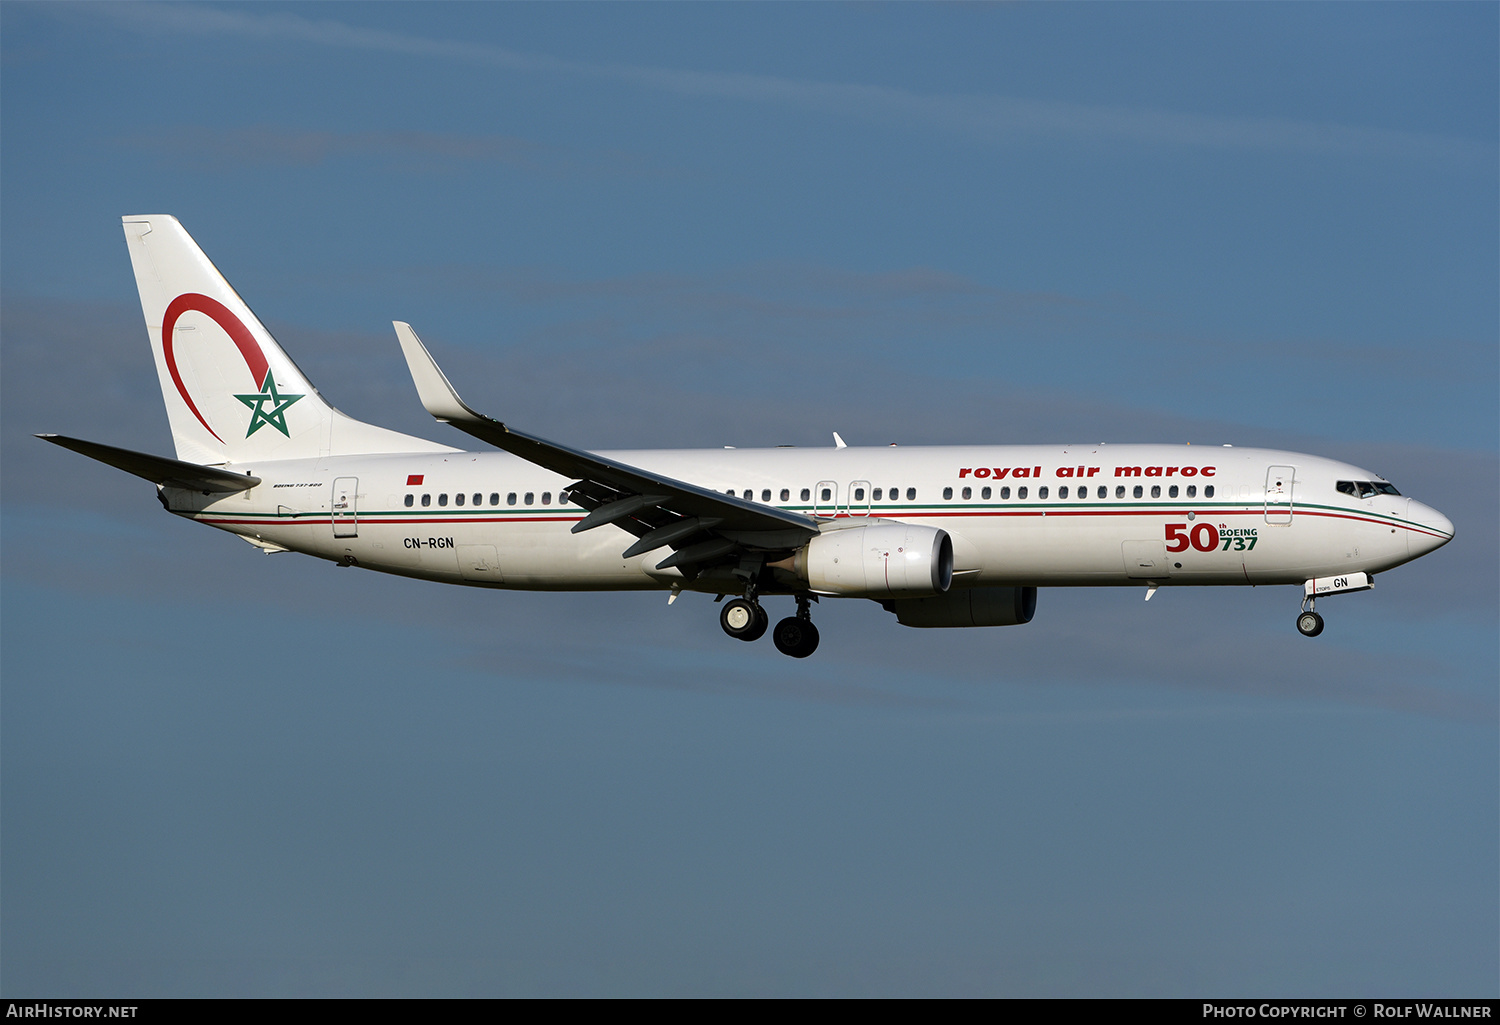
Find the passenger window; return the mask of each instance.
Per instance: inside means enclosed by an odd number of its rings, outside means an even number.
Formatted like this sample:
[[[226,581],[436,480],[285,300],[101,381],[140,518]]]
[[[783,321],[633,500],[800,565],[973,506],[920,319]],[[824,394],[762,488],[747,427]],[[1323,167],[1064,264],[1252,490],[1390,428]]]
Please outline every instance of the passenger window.
[[[804,502],[810,501],[811,495],[810,489],[805,488],[800,491],[800,500]]]
[[[404,504],[407,508],[414,506],[414,496],[411,494],[407,494],[404,500]]]
[[[438,497],[438,504],[441,508],[447,506],[448,502],[448,497],[447,493],[440,493]]]
[[[783,488],[780,492],[780,500],[785,502],[790,500],[790,489]]]
[[[747,501],[753,499],[753,491],[750,489],[745,489],[742,494],[742,498]]]
[[[761,501],[769,503],[771,500],[771,489],[762,489]]]
[[[1107,488],[1104,486],[1099,486],[1097,490],[1097,498],[1101,500],[1107,498]]]
[[[946,500],[951,500],[953,496],[953,489],[950,487],[945,487],[943,491],[943,498]]]
[[[1161,489],[1160,485],[1153,485],[1151,491],[1151,498],[1161,498]]]
[[[550,492],[542,492],[542,505],[550,505],[552,496]]]
[[[1039,488],[1038,497],[1042,500],[1046,500],[1049,496],[1049,489],[1046,485]]]
[[[508,506],[513,506],[517,504],[517,494],[513,492],[507,494],[506,502]]]
[[[992,489],[986,485],[981,491],[981,498],[988,501],[992,495]]]
[[[534,493],[527,492],[524,496],[524,503],[526,506],[530,506],[534,504]]]
[[[972,490],[969,486],[962,489],[962,497],[965,501],[971,499],[972,495]]]
[[[1197,490],[1195,485],[1189,485],[1186,489],[1186,497],[1195,499]]]
[[[1205,497],[1210,498],[1214,497],[1215,493],[1215,485],[1206,485],[1204,491]]]
[[[465,496],[462,492],[455,495],[455,506],[463,506],[465,503]]]
[[[1022,486],[1017,489],[1017,496],[1019,500],[1026,500],[1028,496],[1028,489],[1026,486]]]
[[[499,493],[491,493],[489,497],[489,506],[498,506],[500,498]]]
[[[423,507],[427,507],[431,505],[431,494],[423,494],[421,498],[421,504]]]
[[[855,488],[854,501],[859,502],[864,501],[865,495],[865,488]]]
[[[1069,490],[1068,486],[1061,486],[1059,489],[1059,498],[1064,500],[1069,497]]]
[[[1142,485],[1135,485],[1133,489],[1133,497],[1138,499],[1143,497],[1144,493]]]
[[[1003,486],[1000,491],[1000,498],[1003,500],[1009,500],[1011,497],[1011,490],[1009,486]]]
[[[909,501],[915,501],[917,496],[916,488],[908,488],[906,491],[906,499]]]
[[[831,489],[825,488],[821,490],[821,501],[827,502],[831,500]]]
[[[1179,490],[1178,486],[1174,484],[1169,487],[1169,498],[1177,498],[1179,495]]]
[[[1125,486],[1121,485],[1116,487],[1115,497],[1118,499],[1125,497]]]
[[[883,493],[882,489],[877,489],[872,490],[872,501],[881,501]]]
[[[482,494],[477,493],[472,496],[472,504],[479,507],[482,503]]]
[[[889,489],[888,495],[889,501],[894,502],[898,501],[900,498],[900,493],[899,488],[893,487]]]

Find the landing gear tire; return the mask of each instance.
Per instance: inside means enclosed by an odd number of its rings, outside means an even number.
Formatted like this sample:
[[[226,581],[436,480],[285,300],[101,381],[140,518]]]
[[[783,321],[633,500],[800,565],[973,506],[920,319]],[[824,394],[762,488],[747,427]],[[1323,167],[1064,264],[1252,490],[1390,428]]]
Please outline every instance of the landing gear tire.
[[[1324,628],[1324,621],[1320,614],[1313,611],[1304,611],[1297,617],[1297,628],[1300,633],[1309,638],[1319,636]]]
[[[777,624],[773,633],[773,641],[778,650],[787,655],[796,658],[804,658],[810,656],[817,648],[819,641],[819,632],[810,620],[793,616],[782,620]]]
[[[759,604],[740,599],[735,599],[725,603],[721,610],[720,619],[722,628],[729,636],[745,641],[753,641],[764,635],[769,623],[768,615]]]

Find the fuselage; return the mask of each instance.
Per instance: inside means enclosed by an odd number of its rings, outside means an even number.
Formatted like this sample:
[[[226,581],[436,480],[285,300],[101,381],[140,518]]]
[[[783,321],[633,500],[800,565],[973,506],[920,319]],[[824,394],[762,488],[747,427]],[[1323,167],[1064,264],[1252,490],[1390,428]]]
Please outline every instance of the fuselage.
[[[954,541],[953,587],[1292,584],[1334,574],[1384,572],[1450,541],[1454,526],[1440,512],[1402,494],[1376,475],[1346,463],[1299,453],[1251,448],[1102,444],[1091,445],[665,450],[607,452],[600,455],[712,490],[817,517],[824,531],[885,519],[942,528]],[[656,570],[667,548],[625,559],[620,555],[636,538],[615,526],[571,534],[586,512],[564,496],[571,481],[507,453],[453,451],[258,462],[228,468],[262,478],[259,486],[227,497],[163,488],[167,508],[260,544],[397,574],[476,586],[555,590],[696,588],[728,591],[710,579],[687,582],[675,568]]]

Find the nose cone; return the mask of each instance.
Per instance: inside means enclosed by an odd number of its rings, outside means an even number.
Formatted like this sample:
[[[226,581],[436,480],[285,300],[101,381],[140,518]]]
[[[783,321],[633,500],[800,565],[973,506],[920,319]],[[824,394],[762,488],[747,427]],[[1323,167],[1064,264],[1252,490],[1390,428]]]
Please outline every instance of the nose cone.
[[[1432,508],[1414,500],[1409,500],[1408,520],[1412,528],[1407,530],[1409,555],[1413,558],[1427,554],[1448,543],[1454,537],[1454,525],[1446,516]]]

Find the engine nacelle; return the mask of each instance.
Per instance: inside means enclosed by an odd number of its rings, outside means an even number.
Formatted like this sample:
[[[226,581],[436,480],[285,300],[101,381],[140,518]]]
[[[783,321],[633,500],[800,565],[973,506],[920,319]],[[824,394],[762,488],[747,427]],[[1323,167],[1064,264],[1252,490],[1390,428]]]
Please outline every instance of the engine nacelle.
[[[906,626],[926,628],[1005,626],[1030,623],[1035,611],[1038,590],[1034,587],[986,587],[961,590],[932,597],[900,599],[886,603],[886,607],[897,615],[899,623]]]
[[[942,529],[899,523],[889,523],[827,531],[817,536],[795,554],[795,574],[817,592],[852,597],[887,598],[939,595],[947,591],[952,579],[954,561],[952,539]]]

